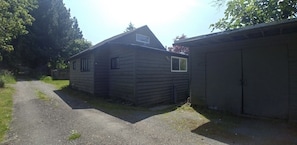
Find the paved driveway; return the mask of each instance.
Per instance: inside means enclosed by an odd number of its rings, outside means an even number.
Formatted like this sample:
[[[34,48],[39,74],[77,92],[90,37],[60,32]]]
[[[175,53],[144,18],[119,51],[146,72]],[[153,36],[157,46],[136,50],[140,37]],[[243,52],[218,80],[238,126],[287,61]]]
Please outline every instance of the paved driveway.
[[[52,86],[39,81],[18,81],[15,86],[16,90],[14,97],[14,104],[13,119],[7,139],[3,144],[8,145],[66,145],[64,144],[99,145],[117,145],[121,144],[126,145],[179,145],[183,144],[187,145],[196,144],[277,144],[281,143],[288,144],[297,144],[297,133],[295,126],[291,126],[281,123],[267,123],[267,121],[260,121],[252,119],[241,119],[235,120],[235,123],[224,123],[225,117],[218,118],[203,116],[196,112],[184,110],[180,111],[164,112],[134,110],[126,111],[116,110],[112,111],[104,109],[95,109],[84,102],[62,94]],[[69,141],[68,138],[72,130],[76,130],[82,136],[75,140]],[[50,99],[41,99],[37,97],[37,92],[42,92]],[[228,121],[234,121],[229,118]]]
[[[154,144],[170,144],[174,145],[187,144],[219,144],[219,142],[189,132],[189,134],[181,133],[165,123],[158,119],[158,115],[145,118],[139,114],[143,120],[137,120],[121,119],[88,106],[88,105],[81,101],[75,100],[69,100],[73,102],[77,101],[77,108],[84,108],[82,109],[74,109],[66,102],[54,92],[54,87],[39,81],[18,81],[15,86],[16,90],[16,94],[14,96],[14,104],[13,119],[8,139],[4,144],[21,145],[50,145],[79,144],[83,145],[94,144],[108,144],[112,145],[121,144],[137,145],[141,144],[145,145]],[[74,141],[69,141],[68,138],[72,130],[76,130],[82,136]],[[48,96],[51,100],[45,100],[39,99],[36,95],[38,91],[42,92]]]

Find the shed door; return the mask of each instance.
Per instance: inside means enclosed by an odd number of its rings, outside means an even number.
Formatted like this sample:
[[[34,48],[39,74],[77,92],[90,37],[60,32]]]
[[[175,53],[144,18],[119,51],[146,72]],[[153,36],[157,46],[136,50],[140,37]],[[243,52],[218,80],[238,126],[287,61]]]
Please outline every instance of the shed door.
[[[243,79],[246,80],[246,84],[243,87],[243,112],[247,114],[257,115],[261,116],[283,118],[287,118],[288,110],[288,70],[287,49],[281,46],[279,47],[270,47],[257,48],[253,49],[243,49]]]
[[[224,52],[208,53],[206,63],[206,88],[207,102],[209,107],[216,109],[229,111],[237,114],[241,114],[242,100],[242,87],[240,81],[242,77],[241,58],[241,51],[227,51],[229,52]]]

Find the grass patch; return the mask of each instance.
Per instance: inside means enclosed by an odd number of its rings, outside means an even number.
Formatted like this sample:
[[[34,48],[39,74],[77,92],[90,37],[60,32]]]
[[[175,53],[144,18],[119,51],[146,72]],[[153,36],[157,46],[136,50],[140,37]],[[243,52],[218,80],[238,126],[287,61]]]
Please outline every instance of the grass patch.
[[[182,105],[175,110],[181,111],[185,111],[196,112],[194,108],[190,106],[192,105],[190,103],[186,103]]]
[[[51,100],[50,99],[47,95],[42,92],[38,90],[36,92],[37,97],[41,100],[47,101]]]
[[[4,88],[5,84],[12,84],[16,83],[16,80],[13,74],[14,73],[12,73],[9,71],[3,70],[5,71],[1,71],[0,74],[0,88]]]
[[[70,133],[70,136],[69,134],[68,140],[74,140],[80,138],[81,134],[79,134],[76,130],[72,130]]]
[[[10,87],[3,87],[5,88],[0,88],[0,142],[2,142],[4,138],[6,131],[9,130],[9,125],[11,121],[12,117],[12,109],[13,103],[12,96],[14,92],[14,89]]]
[[[52,77],[48,76],[44,76],[40,77],[40,80],[46,83],[52,84],[53,85],[58,89],[60,90],[63,89],[63,88],[68,86],[69,84],[69,80],[53,80]]]
[[[173,111],[166,113],[161,116],[167,122],[172,125],[172,126],[178,130],[190,130],[195,133],[199,134],[206,135],[206,136],[215,134],[216,135],[230,136],[234,136],[234,134],[232,134],[232,129],[236,128],[237,125],[241,122],[241,118],[230,114],[226,112],[222,112],[218,111],[210,110],[208,108],[193,106],[192,107],[190,103],[185,103],[178,107]]]

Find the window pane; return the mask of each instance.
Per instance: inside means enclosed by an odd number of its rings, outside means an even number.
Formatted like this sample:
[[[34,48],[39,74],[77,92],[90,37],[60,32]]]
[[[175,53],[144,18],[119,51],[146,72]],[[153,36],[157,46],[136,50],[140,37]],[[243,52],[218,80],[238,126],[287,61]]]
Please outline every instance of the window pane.
[[[151,43],[150,42],[150,37],[140,34],[136,34],[136,40],[137,42],[141,42],[147,44]]]
[[[73,70],[77,69],[76,68],[76,61],[73,61]]]
[[[90,71],[89,68],[90,61],[89,63],[90,60],[87,58],[81,58],[81,70],[82,72],[89,71]]]
[[[172,70],[179,70],[179,59],[177,58],[172,58]]]
[[[180,59],[180,70],[187,70],[187,60],[185,59]]]
[[[118,69],[119,67],[119,59],[117,56],[116,58],[112,58],[111,61],[111,69]]]

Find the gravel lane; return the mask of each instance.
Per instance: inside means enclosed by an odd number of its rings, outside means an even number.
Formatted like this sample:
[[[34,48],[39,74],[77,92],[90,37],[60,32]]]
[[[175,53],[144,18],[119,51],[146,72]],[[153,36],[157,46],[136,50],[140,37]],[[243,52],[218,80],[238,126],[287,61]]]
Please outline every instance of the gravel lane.
[[[18,81],[14,86],[16,89],[16,93],[14,96],[14,105],[13,118],[10,131],[9,131],[7,140],[2,144],[9,145],[62,145],[69,144],[94,145],[98,144],[109,145],[121,144],[134,145],[151,145],[165,144],[176,145],[185,144],[189,145],[194,144],[224,144],[215,140],[191,133],[192,132],[179,131],[173,128],[156,115],[132,123],[90,107],[82,101],[78,100],[72,100],[85,107],[87,109],[73,109],[69,106],[54,92],[55,88],[52,86],[39,81]],[[82,135],[81,137],[75,140],[70,141],[68,140],[71,130],[75,130]],[[50,99],[48,100],[42,100],[37,97],[36,92],[40,91],[47,95]]]

